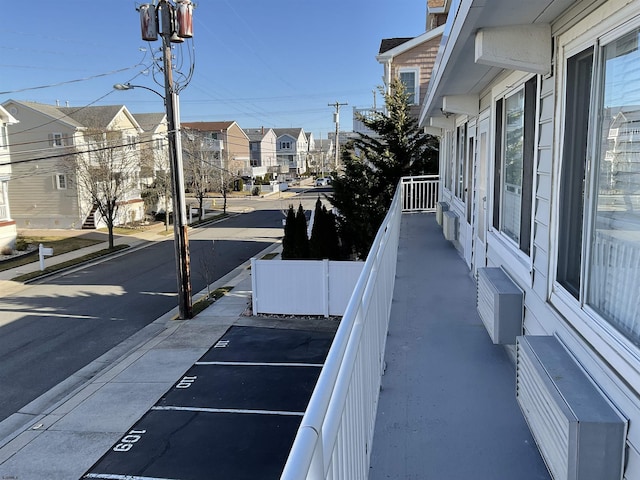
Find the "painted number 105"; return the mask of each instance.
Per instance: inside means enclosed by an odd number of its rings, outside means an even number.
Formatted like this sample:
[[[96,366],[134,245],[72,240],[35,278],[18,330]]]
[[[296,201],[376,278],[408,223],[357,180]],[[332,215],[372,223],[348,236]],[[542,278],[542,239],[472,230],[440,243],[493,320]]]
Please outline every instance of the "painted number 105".
[[[130,430],[113,449],[113,451],[118,452],[126,452],[130,450],[133,446],[136,443],[142,438],[141,436],[146,433],[146,430]]]

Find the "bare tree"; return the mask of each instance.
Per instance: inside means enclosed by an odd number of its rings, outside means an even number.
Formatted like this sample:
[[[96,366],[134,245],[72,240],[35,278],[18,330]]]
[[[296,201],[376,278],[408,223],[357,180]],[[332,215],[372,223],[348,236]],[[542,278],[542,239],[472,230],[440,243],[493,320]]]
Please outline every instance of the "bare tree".
[[[114,247],[113,227],[119,223],[121,211],[128,200],[139,196],[139,177],[140,165],[138,148],[133,138],[124,138],[121,131],[114,130],[106,131],[93,130],[84,133],[88,146],[88,152],[75,154],[67,158],[67,166],[75,176],[80,195],[86,197],[100,214],[107,226],[109,237],[108,241],[110,250]]]
[[[143,199],[145,204],[145,212],[157,212],[161,205],[165,213],[165,230],[168,230],[169,218],[169,209],[171,202],[171,174],[168,161],[168,151],[161,145],[159,148],[156,142],[148,142],[140,145],[140,179],[145,181],[141,193]]]
[[[230,156],[228,151],[223,151],[216,159],[216,172],[212,178],[212,187],[215,191],[219,191],[223,198],[223,213],[226,213],[227,209],[227,205],[228,193],[233,190],[234,182],[240,178],[244,167],[244,163]]]
[[[215,160],[216,152],[210,148],[206,140],[205,134],[194,130],[185,129],[182,133],[182,150],[184,154],[183,159],[186,183],[198,202],[199,210],[198,218],[202,221],[204,209],[204,199],[207,198],[207,193],[212,190],[212,180],[216,175]]]

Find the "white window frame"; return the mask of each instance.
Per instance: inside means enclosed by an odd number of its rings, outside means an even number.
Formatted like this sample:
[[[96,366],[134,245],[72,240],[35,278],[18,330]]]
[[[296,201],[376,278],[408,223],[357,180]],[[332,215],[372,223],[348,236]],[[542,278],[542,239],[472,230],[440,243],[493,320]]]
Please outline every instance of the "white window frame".
[[[66,174],[62,173],[56,173],[55,176],[55,181],[56,189],[59,190],[66,190],[68,187],[68,178]]]
[[[419,67],[400,67],[397,74],[399,79],[401,80],[401,74],[406,73],[413,73],[414,77],[414,82],[413,89],[414,87],[413,97],[413,101],[409,101],[409,105],[419,105],[420,101],[420,71]]]
[[[582,261],[582,279],[579,299],[577,299],[557,281],[558,255],[557,236],[553,236],[550,244],[549,301],[557,310],[602,357],[607,359],[611,366],[620,373],[630,384],[635,385],[640,381],[640,348],[611,324],[586,304],[586,294],[585,285],[589,283],[587,262]],[[558,87],[560,98],[556,105],[556,140],[554,144],[554,158],[562,159],[564,144],[564,119],[566,106],[567,76],[566,66],[569,59],[590,47],[594,47],[594,58],[592,88],[601,91],[601,59],[603,46],[640,27],[640,17],[635,9],[627,5],[616,8],[615,2],[610,3],[611,14],[603,16],[595,14],[577,25],[567,30],[557,39],[559,58],[557,63]],[[592,230],[592,222],[594,215],[594,202],[592,181],[596,165],[592,153],[597,142],[593,137],[599,136],[599,132],[595,135],[590,134],[591,139],[588,148],[588,158],[585,190],[590,200],[584,204],[583,246],[583,258],[590,258],[590,241],[588,236]],[[559,230],[559,202],[555,201],[551,222],[552,231],[557,235]],[[557,161],[554,167],[555,180],[553,190],[558,192],[562,170],[562,161]],[[598,123],[593,123],[599,113],[597,104],[590,113],[590,128]]]
[[[55,148],[59,148],[64,146],[64,138],[63,134],[58,132],[55,132],[50,135],[52,135],[51,139],[52,145]]]
[[[6,123],[2,122],[1,124],[0,122],[0,149],[7,150],[9,145],[8,136],[8,126]]]

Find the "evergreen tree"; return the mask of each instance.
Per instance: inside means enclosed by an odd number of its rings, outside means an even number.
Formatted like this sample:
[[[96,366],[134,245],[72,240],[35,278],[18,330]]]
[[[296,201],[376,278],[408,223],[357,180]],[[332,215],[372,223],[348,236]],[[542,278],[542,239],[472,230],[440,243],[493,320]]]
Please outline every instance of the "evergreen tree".
[[[333,181],[333,195],[329,198],[340,214],[338,221],[340,237],[343,241],[344,246],[360,258],[366,257],[378,229],[390,205],[400,178],[404,176],[423,174],[436,174],[438,170],[438,139],[425,133],[415,118],[410,115],[409,96],[406,92],[404,85],[398,78],[391,82],[389,93],[383,91],[386,107],[386,113],[378,112],[369,117],[357,116],[365,125],[377,135],[359,134],[342,152],[342,160],[344,167],[344,173]]]
[[[319,197],[315,205],[314,220],[310,241],[310,258],[318,259],[340,260],[339,240],[337,232],[335,216],[325,208]]]
[[[309,241],[307,233],[307,222],[305,212],[300,202],[295,218],[295,229],[294,236],[296,254],[296,258],[303,259],[309,259]]]
[[[295,240],[296,220],[296,214],[293,205],[290,205],[287,214],[284,232],[282,256],[282,259],[292,259],[296,258]]]

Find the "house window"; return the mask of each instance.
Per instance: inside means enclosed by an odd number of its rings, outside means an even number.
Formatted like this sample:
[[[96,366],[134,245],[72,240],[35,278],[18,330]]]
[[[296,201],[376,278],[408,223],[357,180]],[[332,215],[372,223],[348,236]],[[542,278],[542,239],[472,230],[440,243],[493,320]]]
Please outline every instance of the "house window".
[[[0,148],[5,150],[8,146],[8,128],[6,124],[2,123],[0,123]]]
[[[154,149],[155,150],[162,150],[164,146],[164,140],[161,138],[156,138],[153,143]]]
[[[567,60],[567,110],[565,116],[565,142],[561,175],[563,191],[561,201],[567,213],[560,217],[559,240],[557,279],[560,284],[579,300],[587,305],[636,344],[640,344],[640,303],[637,298],[640,287],[640,93],[637,88],[640,78],[640,28],[606,43],[596,50],[588,50]],[[561,258],[571,246],[573,250],[568,259]],[[575,80],[578,74],[588,76],[588,80]],[[589,103],[595,110],[587,116]],[[596,87],[590,89],[592,76]],[[575,216],[578,220],[568,221]]]
[[[467,123],[458,127],[457,128],[457,142],[456,146],[457,150],[455,172],[455,193],[458,198],[463,199],[465,187],[465,177],[466,151]]]
[[[67,183],[67,178],[65,174],[56,174],[56,188],[59,190],[63,190],[67,189],[68,181]]]
[[[494,227],[518,245],[519,249],[528,255],[530,251],[533,172],[533,163],[535,139],[535,114],[537,83],[536,76],[525,83],[521,89],[496,102],[496,163],[494,183]]]
[[[133,135],[127,135],[126,138],[126,148],[129,150],[134,150],[136,147],[137,137]]]
[[[567,62],[567,84],[573,87],[567,90],[566,99],[565,127],[561,177],[560,182],[557,281],[576,298],[579,298],[581,282],[581,263],[583,247],[583,225],[585,182],[589,117],[590,113],[590,98],[593,62],[593,47],[570,58]]]
[[[55,147],[62,147],[63,145],[63,134],[61,133],[54,133],[50,134],[50,146]]]
[[[7,182],[3,180],[0,180],[0,220],[4,220],[8,219],[8,211],[7,207],[8,203],[7,196]]]
[[[408,102],[411,106],[419,103],[419,86],[418,81],[419,77],[419,73],[418,69],[399,69],[399,77],[400,81],[404,84],[405,88],[405,92],[408,96]]]

